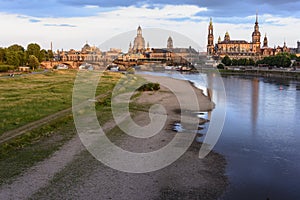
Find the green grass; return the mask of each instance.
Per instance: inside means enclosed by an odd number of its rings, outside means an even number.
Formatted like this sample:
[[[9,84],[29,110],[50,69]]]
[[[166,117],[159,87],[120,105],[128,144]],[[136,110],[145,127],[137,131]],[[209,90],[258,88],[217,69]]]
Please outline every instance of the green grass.
[[[32,122],[64,109],[71,107],[72,103],[72,94],[74,82],[77,71],[68,70],[64,71],[49,72],[44,74],[37,74],[18,77],[14,78],[0,79],[0,98],[1,102],[0,107],[0,134],[9,130],[17,128],[30,122]],[[97,94],[105,93],[113,89],[114,85],[121,76],[121,74],[116,74],[112,75],[108,73],[105,73],[97,89]]]
[[[5,79],[0,79],[0,92],[1,96],[0,113],[1,113],[0,120],[0,134],[4,132],[21,126],[56,112],[67,108],[71,106],[72,89],[76,73],[75,71],[59,71],[55,72],[50,72],[43,74],[37,74]]]

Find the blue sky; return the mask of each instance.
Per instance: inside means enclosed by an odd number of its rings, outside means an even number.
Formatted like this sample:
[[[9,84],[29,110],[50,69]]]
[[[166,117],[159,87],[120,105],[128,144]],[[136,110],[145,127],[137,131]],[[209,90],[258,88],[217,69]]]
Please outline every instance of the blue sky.
[[[196,41],[200,46],[204,48],[206,43],[208,19],[212,16],[215,29],[215,41],[219,35],[223,38],[224,33],[228,31],[233,39],[243,39],[250,42],[254,23],[256,10],[259,14],[259,21],[262,35],[267,34],[269,38],[269,46],[282,45],[285,40],[289,46],[295,46],[300,37],[297,33],[300,22],[300,1],[294,0],[267,0],[263,1],[259,0],[241,0],[237,1],[215,0],[189,0],[183,1],[175,0],[171,1],[161,0],[147,0],[143,1],[123,0],[50,0],[43,1],[38,0],[0,0],[0,15],[1,19],[0,24],[3,31],[0,36],[0,46],[7,46],[15,43],[19,43],[25,46],[30,42],[36,42],[41,44],[45,48],[49,47],[50,42],[53,42],[54,48],[59,49],[80,48],[87,41],[92,44],[99,45],[112,36],[135,29],[139,24],[144,28],[162,28],[178,32]]]

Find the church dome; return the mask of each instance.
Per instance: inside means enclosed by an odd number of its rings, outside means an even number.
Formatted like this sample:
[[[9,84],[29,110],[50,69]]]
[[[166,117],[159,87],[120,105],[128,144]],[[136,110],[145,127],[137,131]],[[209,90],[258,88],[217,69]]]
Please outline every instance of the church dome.
[[[83,46],[82,51],[89,51],[91,48],[89,44],[87,43]]]
[[[224,41],[230,41],[230,37],[228,31],[225,33]]]
[[[137,35],[134,40],[133,50],[139,52],[140,52],[140,51],[145,49],[145,41],[142,35],[142,30],[140,26],[139,26],[137,30]]]

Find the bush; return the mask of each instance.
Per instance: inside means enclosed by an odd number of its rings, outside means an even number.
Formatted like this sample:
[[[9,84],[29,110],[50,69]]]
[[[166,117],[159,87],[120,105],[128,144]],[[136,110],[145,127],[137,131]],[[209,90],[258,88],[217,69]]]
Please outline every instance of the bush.
[[[138,88],[138,91],[156,91],[160,89],[160,84],[158,83],[149,83],[145,84]]]
[[[0,72],[8,72],[9,70],[13,70],[16,68],[14,66],[8,65],[0,65]]]
[[[232,64],[232,60],[230,59],[228,55],[226,55],[222,60],[221,62],[226,66],[230,66]]]
[[[217,68],[220,69],[224,69],[224,65],[220,63],[220,64],[217,65]]]

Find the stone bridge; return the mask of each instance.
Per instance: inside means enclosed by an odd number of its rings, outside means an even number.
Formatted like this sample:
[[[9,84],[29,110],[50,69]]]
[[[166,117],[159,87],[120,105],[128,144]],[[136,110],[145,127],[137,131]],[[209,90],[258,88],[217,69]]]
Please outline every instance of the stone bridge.
[[[52,69],[53,67],[58,65],[61,64],[67,65],[68,67],[74,69],[78,69],[79,67],[82,63],[83,62],[75,61],[43,61],[42,63],[41,61],[41,66],[44,68],[48,69]]]

